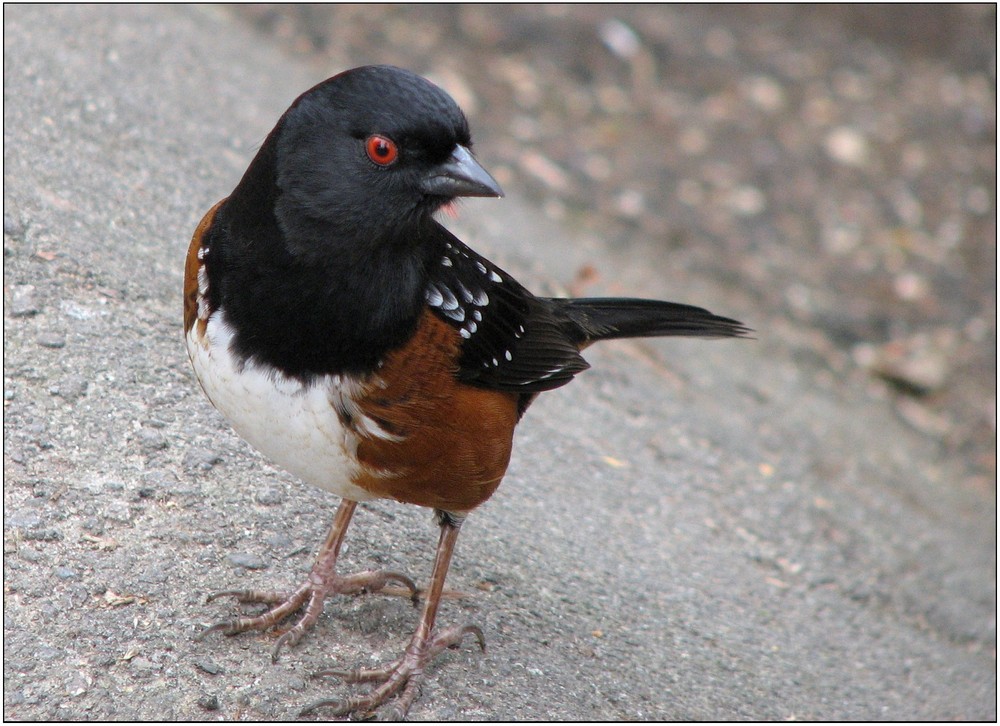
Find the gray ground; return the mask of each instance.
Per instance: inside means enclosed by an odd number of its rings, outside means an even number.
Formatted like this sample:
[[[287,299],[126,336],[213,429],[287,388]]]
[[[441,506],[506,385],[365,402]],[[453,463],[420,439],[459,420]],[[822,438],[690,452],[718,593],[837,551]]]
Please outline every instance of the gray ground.
[[[447,602],[441,621],[480,623],[490,644],[485,656],[469,645],[438,660],[411,715],[420,719],[996,719],[995,288],[995,183],[995,35],[960,56],[914,58],[877,37],[845,45],[853,59],[833,75],[835,35],[795,14],[771,25],[675,8],[658,17],[628,17],[643,42],[634,54],[608,9],[505,17],[495,33],[477,9],[452,20],[433,7],[424,19],[483,49],[491,63],[465,63],[460,42],[435,73],[470,108],[481,161],[498,169],[508,199],[466,203],[453,229],[538,291],[636,294],[696,302],[757,328],[757,341],[614,342],[587,352],[595,369],[536,403],[518,432],[514,459],[504,486],[465,526],[449,585],[469,596]],[[212,8],[7,6],[4,27],[4,714],[7,719],[284,719],[305,702],[347,689],[308,678],[322,665],[380,662],[399,652],[416,619],[406,600],[377,597],[332,602],[312,635],[272,665],[269,635],[191,639],[206,624],[234,611],[227,602],[204,603],[206,592],[229,587],[292,585],[306,572],[336,502],[271,468],[236,437],[203,398],[189,370],[179,333],[181,269],[188,238],[201,213],[233,187],[263,136],[295,94],[341,67],[374,58],[337,51],[367,36],[313,17],[320,54],[295,50],[296,26],[279,15],[263,36],[237,12]],[[528,62],[547,41],[535,28],[569,28],[554,52],[585,48],[601,28],[627,57],[637,85],[653,69],[689,65],[688,81],[654,78],[646,116],[619,114],[622,127],[576,119],[553,145],[531,135],[566,110],[544,108],[561,67],[613,108],[619,102],[606,76],[575,61]],[[428,511],[381,502],[359,513],[345,553],[348,567],[387,566],[426,580],[436,533]],[[441,47],[415,18],[388,16],[379,27],[387,58],[399,62],[405,36]],[[711,73],[734,69],[744,52],[778,55],[800,83],[749,64],[726,91]],[[502,108],[478,90],[488,68],[524,97]],[[650,167],[671,175],[674,160],[684,183],[649,181]],[[485,119],[515,109],[508,136]],[[959,23],[996,23],[986,12],[965,10]],[[636,189],[619,179],[620,163],[633,165]],[[943,112],[920,91],[920,83],[945,97]],[[758,122],[778,138],[753,143]],[[361,29],[382,10],[354,12]],[[763,166],[740,169],[741,151]],[[884,297],[880,321],[866,315]]]

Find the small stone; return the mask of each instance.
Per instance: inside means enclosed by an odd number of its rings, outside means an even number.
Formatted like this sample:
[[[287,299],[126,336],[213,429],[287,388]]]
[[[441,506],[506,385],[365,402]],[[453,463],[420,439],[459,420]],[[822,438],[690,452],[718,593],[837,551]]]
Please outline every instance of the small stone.
[[[167,571],[160,567],[154,565],[142,572],[139,576],[139,580],[146,583],[161,584],[167,581],[169,578]]]
[[[218,453],[198,447],[190,447],[185,452],[182,463],[185,470],[191,472],[204,472],[209,470],[217,464],[222,462],[223,458]]]
[[[223,668],[212,661],[207,659],[194,660],[194,665],[201,670],[211,675],[217,675],[223,672]]]
[[[522,170],[555,191],[562,192],[568,190],[570,183],[569,177],[563,169],[546,157],[536,151],[528,151],[519,159]]]
[[[104,533],[105,528],[103,521],[97,517],[88,517],[81,522],[81,526],[84,531],[92,535],[100,535]]]
[[[53,349],[60,349],[66,346],[66,340],[64,335],[56,332],[43,332],[37,336],[36,341],[40,346]]]
[[[267,563],[257,555],[249,553],[230,553],[227,557],[231,563],[240,567],[253,570],[257,570],[266,569]]]
[[[220,703],[217,696],[213,695],[209,696],[204,696],[198,699],[197,704],[206,711],[217,711],[220,707]]]
[[[833,129],[826,137],[824,141],[825,150],[830,158],[839,163],[849,166],[863,166],[868,162],[870,153],[866,136],[856,129],[844,126]]]
[[[67,696],[76,697],[85,693],[89,688],[93,681],[84,673],[77,671],[68,678],[65,687],[65,692]]]
[[[143,453],[150,453],[165,449],[169,446],[166,438],[160,431],[147,429],[141,429],[136,433],[136,438]]]
[[[105,517],[111,520],[124,523],[132,520],[131,511],[127,503],[119,501],[109,503],[106,507],[103,513]]]
[[[143,486],[164,490],[174,490],[178,485],[178,479],[173,473],[167,470],[159,469],[152,469],[143,474]]]
[[[141,673],[148,673],[159,669],[159,666],[146,658],[141,656],[136,656],[129,661],[130,667],[135,670]]]
[[[18,285],[11,288],[11,299],[8,309],[10,316],[15,318],[32,316],[38,313],[40,308],[37,298],[35,294],[36,290],[35,286],[31,285]]]
[[[24,533],[24,539],[34,541],[60,541],[63,537],[62,533],[58,530],[50,528],[42,528],[38,529],[30,529]]]
[[[13,512],[4,518],[4,524],[5,528],[15,528],[28,529],[36,527],[42,522],[41,516],[35,512],[31,511],[25,511],[21,512]]]
[[[926,297],[929,291],[929,286],[925,278],[921,275],[915,272],[909,271],[905,271],[896,276],[893,282],[893,287],[896,294],[900,299],[908,302],[912,302],[920,299]]]
[[[949,379],[951,372],[946,349],[926,336],[915,336],[910,339],[890,342],[864,355],[855,354],[855,359],[867,362],[871,371],[898,388],[916,395],[924,395],[941,389]]]
[[[258,491],[255,498],[258,504],[266,506],[272,506],[282,504],[285,498],[284,490],[277,487],[267,486]]]
[[[756,106],[765,112],[772,113],[779,111],[785,106],[785,97],[781,85],[774,79],[768,76],[753,76],[747,80],[744,89],[749,100]]]
[[[60,397],[69,402],[73,402],[85,395],[89,384],[87,380],[81,376],[73,374],[60,380],[58,384],[49,389],[50,393]]]
[[[732,190],[728,197],[728,205],[735,214],[745,217],[757,216],[767,208],[767,200],[763,192],[751,185],[741,185]]]
[[[64,580],[75,579],[79,577],[79,575],[74,569],[67,567],[61,566],[55,568],[54,573],[58,578]]]
[[[628,60],[636,56],[642,48],[641,40],[632,28],[620,20],[613,18],[601,24],[598,32],[601,40],[612,53],[623,60]]]
[[[641,191],[630,189],[626,189],[619,194],[616,200],[616,206],[619,213],[624,217],[630,219],[638,219],[645,211],[647,206],[645,197]]]
[[[273,533],[265,538],[265,542],[274,549],[283,552],[288,552],[293,548],[294,542],[287,534],[281,533]]]
[[[20,547],[18,550],[18,556],[22,559],[28,562],[37,563],[44,560],[44,555],[42,551],[31,547]]]
[[[4,213],[3,218],[3,230],[4,234],[13,238],[18,238],[22,236],[25,230],[24,224],[10,215]]]

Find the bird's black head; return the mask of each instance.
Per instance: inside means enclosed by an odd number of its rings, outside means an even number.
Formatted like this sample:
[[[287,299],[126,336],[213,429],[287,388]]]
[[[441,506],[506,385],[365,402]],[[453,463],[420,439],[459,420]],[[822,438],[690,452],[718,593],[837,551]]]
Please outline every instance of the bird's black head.
[[[412,72],[389,66],[366,66],[338,74],[301,95],[283,116],[273,134],[276,193],[274,214],[289,244],[311,246],[321,239],[347,239],[363,233],[368,241],[398,238],[401,230],[411,230],[447,202],[459,196],[503,196],[498,184],[470,155],[471,142],[467,119],[452,98],[440,88]]]

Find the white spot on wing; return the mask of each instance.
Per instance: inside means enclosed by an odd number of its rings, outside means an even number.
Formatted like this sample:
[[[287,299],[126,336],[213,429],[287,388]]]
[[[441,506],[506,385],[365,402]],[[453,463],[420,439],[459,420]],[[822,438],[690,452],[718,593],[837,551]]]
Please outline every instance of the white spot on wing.
[[[443,287],[438,288],[443,299],[440,305],[441,308],[445,311],[453,310],[459,307],[459,303],[453,292],[449,288],[441,286]]]
[[[444,299],[442,294],[433,283],[428,285],[425,295],[425,298],[429,306],[434,307],[440,307],[442,304]]]

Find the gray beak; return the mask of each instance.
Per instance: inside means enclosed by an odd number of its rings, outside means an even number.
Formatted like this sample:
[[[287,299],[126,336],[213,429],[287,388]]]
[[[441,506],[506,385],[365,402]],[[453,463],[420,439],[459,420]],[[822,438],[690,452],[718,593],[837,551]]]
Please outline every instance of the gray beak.
[[[503,192],[496,180],[475,160],[468,148],[458,145],[448,160],[433,169],[421,183],[421,188],[426,194],[447,197],[504,197]]]

